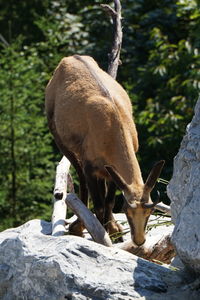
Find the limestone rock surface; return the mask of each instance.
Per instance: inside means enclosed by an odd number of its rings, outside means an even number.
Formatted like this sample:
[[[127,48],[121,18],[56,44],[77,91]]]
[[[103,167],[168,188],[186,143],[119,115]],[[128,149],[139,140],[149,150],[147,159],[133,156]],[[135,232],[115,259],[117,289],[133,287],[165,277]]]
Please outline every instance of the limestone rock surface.
[[[195,291],[192,292],[187,290],[181,291],[180,287],[183,285],[183,277],[176,271],[151,263],[122,250],[113,247],[109,248],[79,237],[70,236],[54,237],[50,235],[51,231],[51,224],[40,220],[32,220],[17,228],[7,230],[0,233],[0,300],[37,299],[41,300],[78,299],[92,299],[97,300],[104,299],[119,299],[123,300],[130,299],[176,299],[177,295],[181,297],[180,299],[188,299],[189,294],[191,299],[198,299]]]
[[[172,220],[175,226],[172,236],[172,241],[180,258],[187,267],[199,273],[200,271],[200,98],[195,106],[195,114],[191,122],[187,127],[186,132],[177,155],[174,160],[174,167],[173,176],[168,186],[168,195],[171,200],[171,204]]]

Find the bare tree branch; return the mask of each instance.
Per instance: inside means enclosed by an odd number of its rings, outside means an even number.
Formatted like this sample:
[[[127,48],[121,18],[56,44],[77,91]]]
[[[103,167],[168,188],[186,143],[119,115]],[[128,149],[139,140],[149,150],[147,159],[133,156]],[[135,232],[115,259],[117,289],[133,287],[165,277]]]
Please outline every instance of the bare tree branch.
[[[100,5],[102,8],[108,15],[112,17],[113,20],[117,15],[116,11],[110,6],[106,4],[100,4]]]
[[[105,4],[101,4],[101,7],[112,17],[114,30],[114,34],[113,43],[112,47],[111,52],[109,55],[108,74],[112,76],[115,80],[116,78],[118,69],[118,65],[121,64],[120,59],[120,54],[122,42],[122,38],[123,34],[122,35],[121,15],[121,5],[120,0],[114,0],[115,6],[115,10],[110,7],[110,6]]]
[[[169,216],[171,216],[171,210],[170,206],[166,205],[163,203],[158,203],[155,207],[155,209],[159,210]]]
[[[104,228],[98,220],[93,214],[82,202],[75,194],[68,194],[66,198],[66,202],[74,212],[82,221],[95,242],[99,243],[106,246],[111,247],[112,243],[108,234]]]
[[[67,212],[67,208],[65,200],[67,193],[67,182],[70,165],[70,163],[64,155],[63,157],[58,165],[56,169],[56,174],[54,190],[54,201],[53,205],[52,222],[52,235],[55,236],[59,236],[63,235],[66,231],[65,226],[65,221]]]

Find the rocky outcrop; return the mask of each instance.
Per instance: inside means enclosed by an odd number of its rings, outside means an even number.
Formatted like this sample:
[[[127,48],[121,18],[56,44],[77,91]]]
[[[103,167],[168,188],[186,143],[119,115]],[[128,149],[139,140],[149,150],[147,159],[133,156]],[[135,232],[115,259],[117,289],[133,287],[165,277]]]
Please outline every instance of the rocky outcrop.
[[[196,292],[187,290],[180,290],[183,283],[182,273],[151,263],[122,250],[112,247],[109,248],[79,237],[70,236],[54,237],[47,234],[51,234],[51,224],[40,220],[33,220],[17,228],[10,229],[0,233],[0,299],[4,300],[31,299],[51,300],[68,299],[92,299],[97,300],[104,299],[137,299],[143,297],[148,297],[145,299],[177,299],[177,295],[182,299],[186,299],[190,295],[190,299],[198,299]]]
[[[195,114],[191,122],[187,127],[186,134],[183,139],[178,153],[174,160],[174,167],[173,176],[168,186],[168,195],[171,200],[171,206],[172,220],[175,224],[175,228],[172,237],[172,242],[176,249],[179,256],[185,265],[196,272],[200,273],[200,98],[195,106]]]

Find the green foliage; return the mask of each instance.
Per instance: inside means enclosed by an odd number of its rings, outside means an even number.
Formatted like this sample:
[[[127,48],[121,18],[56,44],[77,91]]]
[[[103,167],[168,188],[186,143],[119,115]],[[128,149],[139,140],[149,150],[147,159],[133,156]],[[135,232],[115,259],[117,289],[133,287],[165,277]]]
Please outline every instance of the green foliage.
[[[43,39],[43,35],[42,33],[35,23],[35,20],[39,17],[45,15],[47,11],[49,3],[49,0],[45,0],[41,1],[37,0],[31,0],[27,1],[23,0],[19,1],[11,0],[8,1],[0,0],[1,13],[0,14],[0,23],[1,33],[6,40],[10,42],[16,40],[20,34],[24,39],[24,44],[29,45],[34,42],[37,42]]]
[[[122,60],[125,65],[121,71],[120,76],[133,101],[135,118],[139,134],[140,146],[139,157],[145,176],[155,160],[166,159],[166,164],[164,176],[170,179],[172,171],[172,166],[173,158],[177,152],[187,124],[192,118],[194,106],[198,96],[200,86],[199,61],[199,37],[198,33],[199,25],[199,6],[197,1],[165,1],[145,1],[128,2],[124,9],[125,22],[123,55]]]
[[[83,31],[83,25],[81,22],[81,18],[79,15],[75,15],[68,12],[66,4],[66,1],[51,1],[49,7],[49,8],[45,16],[40,16],[35,22],[40,29],[44,36],[44,40],[37,45],[41,56],[45,61],[49,63],[49,59],[51,59],[51,64],[54,69],[55,65],[59,62],[53,61],[64,56],[74,54],[76,51],[80,53],[86,43],[87,33]]]
[[[52,151],[50,134],[48,132],[46,119],[44,115],[44,87],[47,77],[43,64],[39,57],[36,49],[32,48],[24,47],[23,51],[17,52],[21,46],[21,40],[5,48],[0,59],[1,70],[0,75],[1,103],[0,101],[0,133],[1,131],[0,146],[1,163],[0,182],[1,187],[0,194],[0,206],[1,228],[18,224],[25,220],[39,216],[48,217],[50,216],[48,207],[51,207],[51,197],[50,192],[52,188],[54,166],[52,163]]]

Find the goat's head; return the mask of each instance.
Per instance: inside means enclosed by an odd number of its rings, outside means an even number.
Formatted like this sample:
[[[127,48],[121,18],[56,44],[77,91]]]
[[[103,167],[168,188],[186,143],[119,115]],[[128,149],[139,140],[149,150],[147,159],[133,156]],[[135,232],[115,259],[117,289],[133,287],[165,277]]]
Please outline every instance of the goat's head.
[[[153,189],[158,178],[159,177],[164,164],[163,160],[155,164],[150,173],[144,185],[134,185],[134,189],[132,185],[127,185],[123,179],[118,173],[112,166],[104,166],[117,186],[123,191],[125,199],[124,206],[124,211],[127,217],[128,222],[130,227],[132,240],[138,246],[142,245],[145,241],[145,229],[149,218],[155,206],[160,200],[158,194],[156,201],[152,202],[150,194]]]

